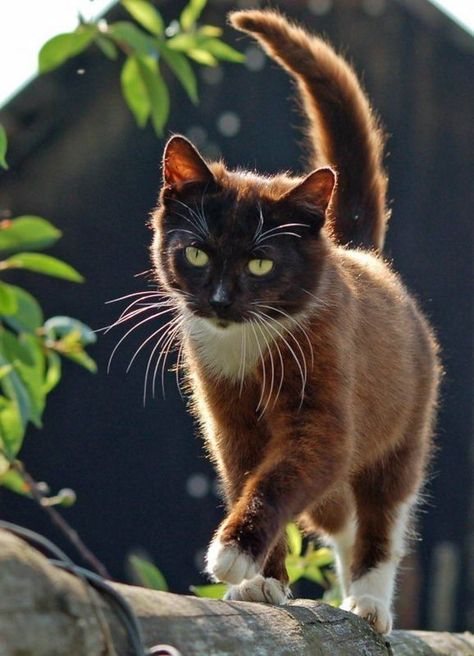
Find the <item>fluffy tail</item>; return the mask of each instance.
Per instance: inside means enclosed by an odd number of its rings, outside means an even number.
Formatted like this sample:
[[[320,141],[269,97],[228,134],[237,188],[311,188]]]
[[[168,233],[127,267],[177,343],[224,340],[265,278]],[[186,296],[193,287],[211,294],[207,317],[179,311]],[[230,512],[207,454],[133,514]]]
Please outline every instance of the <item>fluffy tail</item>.
[[[313,151],[313,166],[332,165],[338,170],[338,184],[333,204],[333,215],[328,221],[333,238],[339,243],[357,247],[382,249],[388,215],[386,200],[387,179],[382,165],[384,137],[367,99],[352,68],[323,40],[288,22],[286,18],[274,11],[249,10],[230,13],[230,22],[235,28],[253,35],[273,58],[295,78],[304,107],[309,118],[309,136]]]

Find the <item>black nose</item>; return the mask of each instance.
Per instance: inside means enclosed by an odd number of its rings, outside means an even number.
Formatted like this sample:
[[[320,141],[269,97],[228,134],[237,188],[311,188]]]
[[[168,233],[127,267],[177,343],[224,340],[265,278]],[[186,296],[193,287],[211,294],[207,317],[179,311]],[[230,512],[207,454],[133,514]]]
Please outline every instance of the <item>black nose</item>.
[[[229,308],[232,304],[233,300],[230,295],[228,290],[220,286],[216,289],[215,289],[209,299],[209,303],[213,309],[217,312],[225,310]]]

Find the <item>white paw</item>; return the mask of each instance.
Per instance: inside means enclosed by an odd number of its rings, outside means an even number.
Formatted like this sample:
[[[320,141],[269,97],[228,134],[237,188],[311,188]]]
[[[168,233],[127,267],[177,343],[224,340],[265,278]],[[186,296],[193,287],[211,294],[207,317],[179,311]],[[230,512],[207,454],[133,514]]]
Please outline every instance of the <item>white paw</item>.
[[[351,612],[361,617],[370,623],[377,633],[388,634],[392,631],[392,616],[389,607],[381,600],[369,595],[351,596],[345,598],[340,608]]]
[[[250,579],[258,573],[259,568],[254,560],[248,555],[240,550],[237,546],[223,544],[217,537],[211,543],[206,556],[206,569],[209,574],[213,576],[216,580],[233,584],[238,584],[245,579]]]
[[[256,602],[262,602],[276,605],[280,605],[286,603],[290,595],[290,589],[275,578],[266,578],[261,575],[257,575],[251,579],[245,580],[239,585],[235,585],[230,587],[224,598],[227,600]]]

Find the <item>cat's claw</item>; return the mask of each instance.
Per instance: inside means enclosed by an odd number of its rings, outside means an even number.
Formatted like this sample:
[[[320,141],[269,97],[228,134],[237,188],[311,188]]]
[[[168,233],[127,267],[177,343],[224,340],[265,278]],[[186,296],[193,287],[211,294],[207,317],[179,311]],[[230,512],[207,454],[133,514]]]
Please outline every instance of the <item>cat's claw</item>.
[[[224,543],[216,537],[211,543],[206,556],[206,570],[216,580],[232,584],[239,584],[245,579],[249,579],[253,577],[258,573],[259,567],[253,558],[239,549],[235,544],[228,544]]]
[[[239,585],[231,585],[224,598],[227,600],[238,601],[261,602],[277,605],[285,604],[288,600],[290,593],[289,588],[278,580],[270,577],[266,578],[261,575],[258,575],[250,579],[242,581]]]
[[[341,609],[354,613],[369,622],[376,632],[385,635],[390,633],[392,629],[392,616],[389,607],[381,600],[369,595],[361,596],[350,596],[345,599],[341,605]]]

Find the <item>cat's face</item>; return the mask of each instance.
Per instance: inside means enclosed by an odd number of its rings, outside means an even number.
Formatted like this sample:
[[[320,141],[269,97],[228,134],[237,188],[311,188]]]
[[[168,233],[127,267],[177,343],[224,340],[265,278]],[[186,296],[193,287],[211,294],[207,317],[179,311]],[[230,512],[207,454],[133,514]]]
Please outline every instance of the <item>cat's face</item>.
[[[269,194],[264,181],[244,174],[218,175],[212,172],[188,141],[175,136],[169,143],[165,152],[165,184],[161,197],[161,206],[157,214],[157,234],[153,247],[153,255],[160,281],[171,294],[179,298],[190,313],[208,319],[215,327],[226,328],[229,324],[250,321],[258,315],[282,319],[286,315],[299,313],[311,300],[311,295],[321,267],[320,229],[324,221],[324,213],[334,185],[334,175],[329,169],[323,169],[293,186],[279,182],[285,188],[278,193],[273,188]]]

